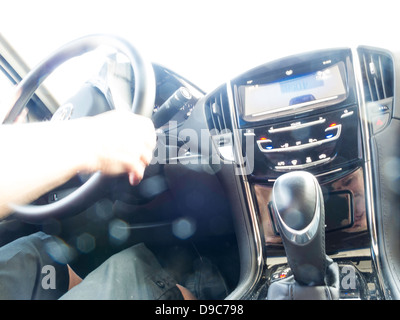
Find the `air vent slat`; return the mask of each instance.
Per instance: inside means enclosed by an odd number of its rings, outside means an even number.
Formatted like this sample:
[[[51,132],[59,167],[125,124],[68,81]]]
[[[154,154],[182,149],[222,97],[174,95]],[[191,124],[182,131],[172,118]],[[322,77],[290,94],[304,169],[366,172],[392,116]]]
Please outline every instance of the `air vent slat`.
[[[373,100],[381,100],[382,98],[380,93],[380,89],[379,85],[378,80],[379,71],[375,62],[376,62],[373,55],[371,53],[369,56],[369,73],[372,78],[374,86],[374,90],[372,93]]]
[[[215,129],[220,130],[221,130],[221,125],[218,114],[218,106],[216,103],[215,99],[212,99],[214,100],[210,102],[211,116],[213,123]]]
[[[365,77],[368,87],[368,92],[367,92],[370,98],[370,99],[374,100],[373,96],[373,92],[371,82],[369,75],[369,72],[367,63],[367,59],[364,53],[363,57],[364,73]]]
[[[380,94],[379,85],[378,87],[378,82],[377,78],[374,78],[375,91],[377,96],[377,100],[381,100],[382,98]]]
[[[209,126],[210,130],[214,129],[218,132],[215,133],[224,133],[228,128],[230,131],[231,127],[228,104],[226,94],[224,90],[220,90],[211,96],[205,103],[206,107],[206,112],[209,118],[208,123],[209,121]]]
[[[223,102],[222,95],[219,96],[219,101],[221,108],[221,112],[222,116],[223,126],[225,129],[229,127],[228,126],[226,119],[225,114],[222,110]]]
[[[365,97],[366,101],[369,102],[379,101],[385,99],[393,97],[393,64],[392,59],[388,55],[376,50],[372,50],[367,48],[360,48],[359,51],[360,55]]]
[[[382,59],[380,55],[379,58],[379,66],[381,82],[382,87],[383,91],[383,98],[387,98],[387,92],[384,80],[385,78],[382,62]]]
[[[217,97],[214,100],[213,104],[212,102],[212,113],[214,121],[216,124],[216,130],[217,128],[220,132],[224,127],[224,123],[222,119],[222,112],[220,103]]]

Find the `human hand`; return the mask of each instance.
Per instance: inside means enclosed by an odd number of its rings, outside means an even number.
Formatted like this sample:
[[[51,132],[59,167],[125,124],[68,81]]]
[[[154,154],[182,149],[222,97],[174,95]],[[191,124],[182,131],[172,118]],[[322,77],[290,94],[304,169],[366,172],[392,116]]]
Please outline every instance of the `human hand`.
[[[110,175],[115,175],[124,173],[128,173],[129,177],[129,181],[131,185],[137,184],[142,180],[145,169],[151,161],[156,144],[156,135],[153,123],[149,118],[137,115],[127,111],[110,111],[91,118],[86,118],[86,132],[90,132],[89,136],[91,141],[87,142],[90,150],[92,159],[89,163],[89,171],[100,171],[105,174]]]

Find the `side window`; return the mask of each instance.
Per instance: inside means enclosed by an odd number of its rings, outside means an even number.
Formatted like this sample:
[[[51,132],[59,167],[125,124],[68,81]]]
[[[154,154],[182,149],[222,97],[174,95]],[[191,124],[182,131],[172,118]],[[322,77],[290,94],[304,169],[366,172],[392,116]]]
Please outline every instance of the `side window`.
[[[16,85],[13,80],[8,77],[7,71],[3,69],[0,64],[0,124],[2,124],[5,118],[9,112],[11,108],[15,98],[16,94]],[[51,114],[44,104],[42,100],[38,98],[35,94],[28,102],[26,106],[22,111],[14,123],[33,122],[48,118]],[[47,101],[51,102],[56,101],[51,97],[45,95],[47,94],[42,94],[42,98],[47,98]],[[43,91],[41,92],[45,93],[48,91]]]

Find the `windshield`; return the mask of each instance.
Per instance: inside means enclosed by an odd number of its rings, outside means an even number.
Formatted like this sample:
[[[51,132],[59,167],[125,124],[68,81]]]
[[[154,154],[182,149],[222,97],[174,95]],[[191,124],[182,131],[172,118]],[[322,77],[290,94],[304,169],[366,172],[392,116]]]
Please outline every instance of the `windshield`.
[[[129,40],[143,52],[151,61],[162,64],[190,80],[208,92],[229,79],[251,68],[283,56],[310,50],[357,44],[372,44],[377,45],[388,42],[393,33],[391,28],[397,21],[393,7],[397,2],[390,0],[371,1],[367,0],[355,1],[338,0],[323,3],[317,0],[290,1],[222,0],[215,1],[159,0],[136,1],[118,0],[80,0],[58,1],[45,0],[29,1],[7,1],[2,6],[1,32],[26,61],[28,65],[32,67],[62,45],[81,36],[94,33],[107,33],[116,34]]]

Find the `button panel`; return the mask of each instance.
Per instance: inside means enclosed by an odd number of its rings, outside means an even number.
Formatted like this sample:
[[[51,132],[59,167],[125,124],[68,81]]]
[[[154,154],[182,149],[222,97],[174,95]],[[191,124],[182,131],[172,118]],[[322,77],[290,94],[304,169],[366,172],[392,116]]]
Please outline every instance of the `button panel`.
[[[289,142],[284,141],[279,143],[275,143],[270,139],[263,137],[256,141],[261,152],[265,153],[288,152],[297,151],[315,147],[323,144],[332,142],[336,140],[340,137],[341,133],[342,125],[340,124],[333,123],[322,132],[316,134],[312,137],[303,139],[295,139]],[[277,140],[279,141],[279,137]]]
[[[330,163],[334,161],[339,161],[344,162],[358,157],[357,143],[358,131],[358,114],[356,106],[324,114],[295,121],[283,123],[279,123],[256,128],[251,132],[247,130],[244,135],[254,134],[256,149],[262,154],[256,157],[263,157],[267,161],[269,170],[277,172],[286,172],[294,170],[301,170],[319,167]],[[259,159],[255,162],[260,163]]]

